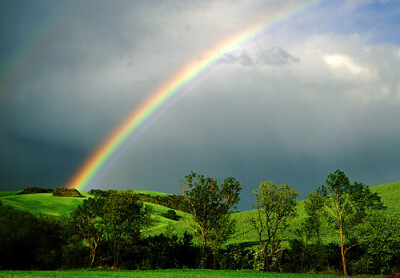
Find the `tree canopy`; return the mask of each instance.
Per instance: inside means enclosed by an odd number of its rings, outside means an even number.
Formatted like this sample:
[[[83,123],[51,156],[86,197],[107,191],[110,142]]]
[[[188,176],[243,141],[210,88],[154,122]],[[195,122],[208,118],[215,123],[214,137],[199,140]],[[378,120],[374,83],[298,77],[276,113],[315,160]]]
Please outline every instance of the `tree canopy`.
[[[210,235],[214,233],[213,239],[220,241],[227,238],[227,235],[221,237],[221,233],[230,231],[233,229],[224,229],[220,226],[228,227],[232,225],[232,220],[225,217],[232,208],[240,201],[239,194],[242,188],[241,183],[234,178],[230,177],[224,179],[223,183],[218,183],[219,180],[192,172],[186,176],[181,186],[183,195],[189,204],[189,212],[193,215],[193,219],[198,225],[194,227],[188,222],[185,223],[193,230],[200,241],[202,253],[201,260],[201,267],[205,268],[206,253],[207,245],[210,239]],[[215,233],[219,234],[217,237]]]
[[[341,170],[337,170],[327,177],[326,184],[319,187],[318,192],[320,195],[324,196],[324,207],[326,214],[326,219],[333,230],[339,235],[343,268],[344,275],[348,275],[346,260],[346,253],[358,243],[352,243],[351,240],[352,236],[356,234],[356,231],[368,216],[370,214],[375,210],[379,210],[384,208],[380,198],[376,193],[372,193],[368,187],[361,183],[357,182],[351,183],[346,175]]]

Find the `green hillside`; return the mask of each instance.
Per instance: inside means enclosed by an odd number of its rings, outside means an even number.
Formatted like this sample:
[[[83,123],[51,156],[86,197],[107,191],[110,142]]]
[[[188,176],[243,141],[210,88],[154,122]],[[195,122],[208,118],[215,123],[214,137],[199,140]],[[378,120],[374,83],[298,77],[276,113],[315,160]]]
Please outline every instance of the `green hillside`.
[[[17,195],[21,191],[9,191],[7,192],[0,192],[0,200],[4,205],[8,205],[21,210],[25,210],[37,215],[53,216],[58,217],[69,214],[76,207],[83,202],[84,198],[64,197],[56,197],[49,193]],[[145,234],[152,235],[163,233],[168,230],[181,235],[185,231],[192,232],[183,221],[177,221],[166,218],[162,215],[171,209],[161,205],[145,202],[152,207],[153,211],[152,219],[154,220],[152,227],[146,230]],[[232,214],[232,216],[237,222],[237,228],[236,232],[226,244],[237,243],[251,243],[257,241],[257,234],[251,226],[248,220],[251,215],[255,216],[256,210],[252,210]],[[397,201],[400,195],[400,181],[394,183],[384,184],[370,187],[371,191],[380,195],[389,215],[400,217],[400,202]],[[304,206],[304,201],[299,201],[297,208],[298,217],[293,220],[290,226],[294,228],[298,227],[305,217]],[[149,191],[134,191],[142,194],[154,196],[166,196],[171,194]],[[187,213],[176,211],[177,214],[191,223],[193,223],[191,215]],[[80,192],[87,198],[93,196],[86,192]],[[327,234],[324,239],[329,241],[332,235]]]
[[[387,208],[387,214],[393,217],[400,218],[400,202],[398,201],[400,197],[400,182],[378,185],[370,187],[371,192],[376,193],[380,196],[383,203]],[[242,212],[233,214],[233,216],[237,221],[238,228],[236,232],[226,244],[234,243],[253,242],[257,240],[257,233],[251,226],[248,220],[250,216],[256,216],[256,210]],[[306,217],[304,207],[304,201],[299,201],[297,207],[297,217],[291,221],[289,226],[295,229],[299,227]],[[322,229],[326,232],[323,235],[323,240],[326,244],[336,239],[336,234],[331,233],[330,229],[327,226]],[[326,223],[321,224],[326,226]]]
[[[43,193],[18,195],[19,191],[8,191],[6,192],[0,192],[0,199],[3,204],[21,210],[28,211],[36,215],[39,215],[57,217],[68,216],[72,210],[82,203],[85,198],[94,197],[87,192],[79,192],[86,197],[84,198],[68,197],[57,197],[52,195],[52,193]],[[153,225],[148,230],[148,234],[158,234],[164,231],[168,226],[173,227],[176,233],[183,233],[186,228],[186,225],[180,221],[176,221],[166,218],[162,215],[171,209],[161,205],[145,202],[145,204],[150,205],[153,210],[152,221],[153,219]],[[137,193],[153,196],[153,197],[160,196],[167,196],[171,194],[149,191],[134,191]],[[178,215],[185,218],[191,219],[191,215],[183,212],[177,212]]]
[[[387,208],[387,213],[392,216],[400,217],[400,204],[399,200],[400,196],[400,182],[394,182],[396,183],[391,183],[374,186],[370,187],[371,191],[371,192],[376,193],[380,196],[383,203]]]

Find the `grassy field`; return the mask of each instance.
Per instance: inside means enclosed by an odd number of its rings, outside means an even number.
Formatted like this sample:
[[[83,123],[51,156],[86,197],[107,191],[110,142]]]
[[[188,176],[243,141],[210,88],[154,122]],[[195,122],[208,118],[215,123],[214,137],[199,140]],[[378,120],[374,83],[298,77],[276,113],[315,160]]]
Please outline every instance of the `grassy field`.
[[[268,273],[257,271],[231,271],[221,270],[217,271],[209,270],[161,270],[139,271],[110,271],[88,270],[69,270],[67,271],[0,271],[0,276],[3,277],[77,277],[128,277],[147,278],[154,277],[173,278],[177,277],[188,278],[198,278],[202,277],[219,278],[229,277],[230,278],[241,278],[262,277],[293,278],[325,278],[342,277],[344,276],[332,275],[302,274],[280,273]],[[381,276],[356,276],[359,277],[383,277]]]
[[[370,187],[371,191],[371,192],[376,193],[381,196],[382,201],[385,206],[387,206],[387,211],[388,215],[399,217],[400,217],[400,204],[399,200],[400,194],[400,182],[394,182],[396,183],[381,184],[383,185],[374,186]]]
[[[0,196],[1,200],[4,205],[8,205],[21,210],[25,210],[30,212],[36,215],[42,215],[59,217],[63,215],[70,215],[71,210],[75,208],[82,203],[84,198],[70,197],[56,197],[51,194],[53,193],[38,193],[40,194],[8,195],[4,196]]]

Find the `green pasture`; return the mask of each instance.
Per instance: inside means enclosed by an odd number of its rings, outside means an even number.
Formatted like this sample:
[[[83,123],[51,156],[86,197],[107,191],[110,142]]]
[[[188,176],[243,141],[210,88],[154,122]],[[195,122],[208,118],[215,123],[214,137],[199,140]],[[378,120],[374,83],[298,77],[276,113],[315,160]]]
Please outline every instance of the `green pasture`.
[[[324,278],[342,277],[344,276],[334,275],[303,274],[277,273],[254,271],[249,271],[243,270],[239,271],[217,270],[218,271],[210,270],[160,270],[138,271],[116,271],[94,270],[68,270],[66,271],[0,271],[0,276],[3,277],[75,277],[89,277],[87,278],[96,277],[127,277],[148,278],[153,277],[174,278],[178,277],[185,278],[199,278],[203,277],[218,278],[222,278],[226,277],[233,278],[270,277],[287,278]],[[359,277],[383,277],[381,276],[356,276]]]
[[[75,208],[83,202],[84,198],[70,197],[57,197],[52,195],[52,193],[40,193],[36,194],[12,195],[1,196],[1,201],[4,205],[8,205],[17,209],[24,210],[28,211],[36,215],[40,215],[60,217],[61,216],[70,214],[71,210]]]
[[[133,191],[138,194],[150,195],[151,197],[155,197],[159,196],[163,197],[171,195],[171,194],[159,192],[154,191],[138,190]]]
[[[396,183],[381,184],[383,185],[374,186],[370,187],[371,192],[376,193],[381,196],[381,199],[383,203],[387,208],[387,214],[393,216],[400,217],[400,204],[399,200],[400,194],[400,182],[394,182]]]

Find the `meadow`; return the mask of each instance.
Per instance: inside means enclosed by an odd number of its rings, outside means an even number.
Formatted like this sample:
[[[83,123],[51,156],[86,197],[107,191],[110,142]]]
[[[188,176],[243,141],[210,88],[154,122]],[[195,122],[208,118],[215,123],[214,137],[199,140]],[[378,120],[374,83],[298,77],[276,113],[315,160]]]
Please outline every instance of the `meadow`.
[[[122,277],[145,278],[159,277],[168,278],[174,278],[178,277],[187,278],[199,278],[203,277],[212,278],[223,278],[227,277],[232,278],[274,277],[281,278],[325,278],[344,277],[340,275],[318,274],[305,274],[283,273],[279,273],[244,270],[237,271],[221,270],[178,270],[174,269],[172,270],[159,270],[137,271],[117,271],[83,270],[50,271],[0,271],[0,276],[3,277],[70,277],[85,277],[89,278],[100,277]],[[383,277],[376,275],[363,275],[358,277]]]

